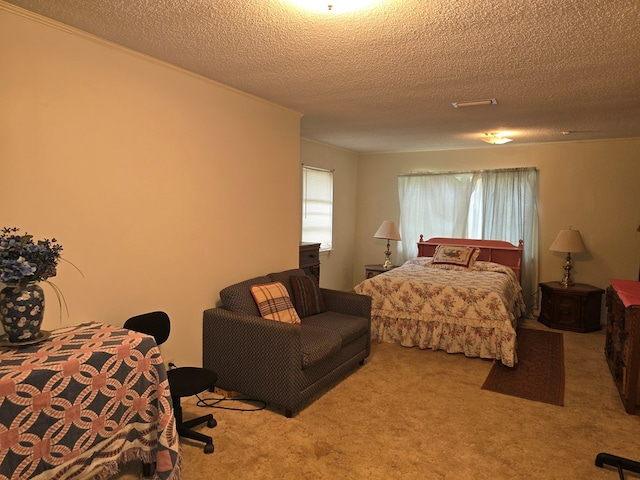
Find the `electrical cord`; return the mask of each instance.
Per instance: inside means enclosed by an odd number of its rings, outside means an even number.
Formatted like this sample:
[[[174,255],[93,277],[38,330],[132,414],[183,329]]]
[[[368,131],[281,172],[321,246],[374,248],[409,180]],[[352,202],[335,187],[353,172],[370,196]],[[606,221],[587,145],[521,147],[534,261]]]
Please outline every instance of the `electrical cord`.
[[[266,403],[262,401],[248,398],[229,398],[225,397],[215,398],[202,398],[198,395],[195,396],[198,398],[197,406],[215,408],[227,410],[248,412],[259,411],[266,408]],[[217,405],[220,403],[225,401],[241,401],[255,404],[253,408],[240,408],[223,406]]]
[[[219,398],[203,398],[196,394],[198,401],[196,405],[200,407],[205,407],[222,409],[226,410],[250,412],[262,410],[266,408],[266,403],[262,401],[248,398],[228,398],[223,396]],[[221,406],[217,405],[224,401],[241,401],[255,404],[253,408],[240,408]],[[169,362],[167,365],[170,369],[174,369],[178,368],[173,362]]]

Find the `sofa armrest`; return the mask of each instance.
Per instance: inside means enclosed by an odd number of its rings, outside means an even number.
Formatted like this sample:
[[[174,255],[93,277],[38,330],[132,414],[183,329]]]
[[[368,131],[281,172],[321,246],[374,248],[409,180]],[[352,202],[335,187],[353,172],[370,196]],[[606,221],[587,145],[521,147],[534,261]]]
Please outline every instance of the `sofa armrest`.
[[[350,315],[371,319],[371,297],[355,293],[329,289],[321,288],[322,297],[327,309],[328,310]]]

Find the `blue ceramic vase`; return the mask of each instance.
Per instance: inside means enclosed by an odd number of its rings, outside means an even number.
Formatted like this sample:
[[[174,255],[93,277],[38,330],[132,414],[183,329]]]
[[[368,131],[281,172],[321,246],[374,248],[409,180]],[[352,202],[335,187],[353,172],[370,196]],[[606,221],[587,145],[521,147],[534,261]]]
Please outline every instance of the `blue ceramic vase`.
[[[15,285],[6,287],[0,291],[0,319],[9,342],[14,343],[30,342],[36,340],[42,324],[44,309],[44,294],[42,289],[37,283],[28,283],[25,287]]]

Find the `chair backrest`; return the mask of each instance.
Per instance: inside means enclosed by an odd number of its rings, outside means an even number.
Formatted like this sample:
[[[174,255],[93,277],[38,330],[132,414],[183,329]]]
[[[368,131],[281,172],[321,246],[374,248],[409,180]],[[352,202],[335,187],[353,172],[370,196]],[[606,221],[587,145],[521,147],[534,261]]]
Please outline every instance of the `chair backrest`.
[[[170,331],[170,320],[168,315],[165,312],[157,311],[139,315],[128,319],[124,324],[124,328],[150,335],[154,337],[157,345],[160,345],[168,339]]]

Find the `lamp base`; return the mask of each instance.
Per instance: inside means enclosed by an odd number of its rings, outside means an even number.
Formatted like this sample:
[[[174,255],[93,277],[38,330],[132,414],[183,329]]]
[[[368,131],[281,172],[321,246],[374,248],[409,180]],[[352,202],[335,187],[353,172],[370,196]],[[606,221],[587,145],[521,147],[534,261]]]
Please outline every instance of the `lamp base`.
[[[560,282],[561,285],[565,287],[571,286],[575,285],[570,276],[571,268],[572,270],[570,253],[567,254],[566,262],[563,268],[565,273],[563,278]]]
[[[575,285],[575,283],[569,278],[566,277],[566,276],[559,282],[562,286],[566,287]]]
[[[387,242],[387,247],[385,252],[385,261],[383,265],[383,269],[388,269],[392,267],[392,264],[390,258],[391,253],[389,239]]]

